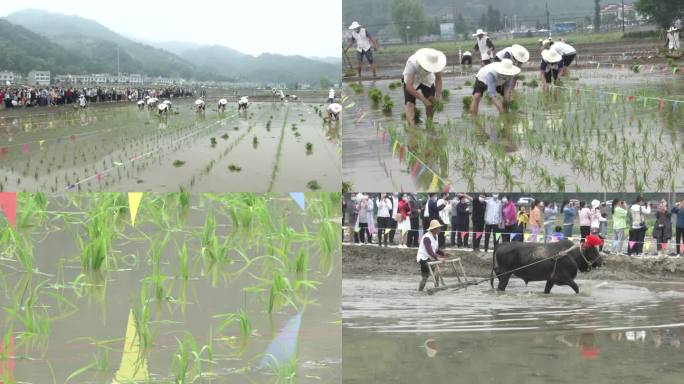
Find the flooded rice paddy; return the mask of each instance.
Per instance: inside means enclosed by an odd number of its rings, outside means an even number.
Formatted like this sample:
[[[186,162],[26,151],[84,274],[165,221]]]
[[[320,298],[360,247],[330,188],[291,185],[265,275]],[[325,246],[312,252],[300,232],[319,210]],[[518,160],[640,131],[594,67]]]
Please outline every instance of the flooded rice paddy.
[[[472,286],[466,291],[445,291],[431,296],[417,292],[417,277],[345,277],[342,284],[343,330],[343,366],[345,383],[362,383],[374,381],[407,383],[448,381],[463,383],[523,382],[528,383],[574,383],[589,380],[605,383],[679,383],[684,372],[682,343],[684,339],[684,285],[675,283],[597,281],[591,280],[578,281],[581,293],[577,296],[566,286],[548,295],[543,295],[543,283],[531,283],[527,288],[521,280],[512,280],[505,294],[499,294],[486,285]]]
[[[325,110],[323,104],[297,102],[252,102],[247,112],[238,113],[232,104],[225,112],[219,113],[212,101],[208,101],[206,113],[195,113],[193,99],[175,99],[172,112],[168,117],[159,116],[156,111],[140,110],[134,104],[106,107],[94,106],[85,110],[69,108],[37,109],[31,112],[12,110],[2,111],[0,119],[0,191],[115,191],[128,190],[151,191],[251,191],[260,192],[275,191],[338,190],[341,166],[339,126],[323,123],[322,114]]]
[[[339,252],[339,194],[308,193],[304,212],[288,195],[220,194],[144,194],[133,227],[124,194],[99,193],[47,199],[43,194],[19,194],[17,229],[0,226],[0,307],[2,311],[0,330],[0,381],[7,383],[123,383],[142,382],[165,383],[263,383],[314,383],[339,381],[341,376],[341,334]]]
[[[451,184],[452,189],[571,192],[612,190],[631,191],[673,191],[682,189],[684,134],[681,122],[684,117],[684,85],[680,76],[657,70],[652,73],[647,65],[638,74],[627,68],[573,70],[562,86],[543,93],[540,88],[523,85],[539,77],[537,72],[524,72],[525,79],[517,83],[515,101],[518,108],[500,117],[489,101],[482,101],[478,120],[464,113],[464,97],[471,96],[473,76],[446,77],[443,85],[450,94],[442,112],[436,113],[434,126],[426,130],[424,122],[413,129],[406,128],[403,118],[403,93],[400,82],[393,81],[363,82],[361,88],[345,82],[344,94],[348,96],[343,123],[343,180],[369,190],[426,190],[433,187],[436,173],[439,189]],[[390,113],[384,113],[385,99],[375,104],[367,93],[375,87],[393,104]],[[424,108],[420,102],[419,106],[424,120]]]

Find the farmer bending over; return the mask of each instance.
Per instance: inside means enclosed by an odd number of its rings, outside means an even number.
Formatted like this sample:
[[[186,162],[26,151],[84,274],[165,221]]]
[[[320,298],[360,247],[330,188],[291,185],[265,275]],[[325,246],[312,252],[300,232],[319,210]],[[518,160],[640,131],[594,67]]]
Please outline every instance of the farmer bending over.
[[[430,267],[428,264],[429,261],[436,261],[446,257],[444,253],[438,249],[438,243],[437,236],[440,231],[441,225],[438,220],[432,220],[427,232],[423,236],[421,240],[416,258],[417,262],[420,264],[421,274],[422,277],[419,286],[419,291],[423,290],[427,281],[430,276]]]
[[[563,67],[563,63],[562,58],[556,51],[550,50],[543,50],[541,54],[542,58],[540,68],[541,81],[543,90],[548,89],[548,83],[555,84],[558,78],[559,74]]]
[[[470,111],[473,116],[478,115],[480,101],[485,91],[487,91],[493,103],[500,113],[504,112],[504,106],[510,102],[511,98],[511,93],[514,82],[514,77],[520,73],[520,69],[514,65],[510,59],[503,59],[502,62],[496,62],[485,66],[480,69],[477,74],[473,90],[473,98]],[[503,102],[499,101],[496,96],[497,92],[503,96]]]
[[[406,118],[410,127],[415,126],[415,113],[416,99],[420,99],[426,107],[426,115],[428,120],[432,120],[434,112],[431,98],[441,101],[442,79],[442,72],[446,65],[446,56],[440,51],[430,48],[421,48],[407,60],[402,79],[403,85],[405,102]]]

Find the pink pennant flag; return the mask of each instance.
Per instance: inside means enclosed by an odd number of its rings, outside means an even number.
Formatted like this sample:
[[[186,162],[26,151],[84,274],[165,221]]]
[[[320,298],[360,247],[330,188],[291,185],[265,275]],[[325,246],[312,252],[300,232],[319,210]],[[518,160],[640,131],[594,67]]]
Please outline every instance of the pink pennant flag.
[[[668,243],[666,242],[662,243],[661,244],[661,248],[662,250],[666,250],[668,247]]]
[[[76,138],[76,137],[75,135],[71,135],[69,139],[71,142],[75,142]]]
[[[404,156],[405,150],[404,146],[400,145],[399,148],[399,153],[400,163],[403,163],[404,161]]]
[[[637,98],[633,95],[629,95],[631,96],[628,96],[628,101],[633,101]]]
[[[97,181],[99,182],[101,181],[103,176],[102,173],[98,172],[96,176]]]
[[[680,253],[684,253],[684,244],[683,242],[680,246]]]
[[[382,141],[384,144],[387,140],[387,131],[386,129],[383,133]]]
[[[5,146],[1,147],[0,148],[0,154],[3,155],[7,155],[9,152],[9,147]]]
[[[460,238],[463,240],[468,233],[468,232],[463,231],[461,232],[460,233]]]
[[[3,211],[9,223],[12,227],[16,227],[16,220],[17,198],[17,192],[0,192],[0,211]]]
[[[628,244],[629,249],[633,249],[636,243],[636,241],[629,241]]]
[[[445,193],[449,193],[450,191],[451,186],[449,182],[448,184],[445,185],[443,192]]]
[[[661,112],[663,110],[665,106],[665,102],[664,99],[660,98],[659,104],[659,108]]]
[[[475,235],[476,239],[480,239],[481,235],[482,237],[482,232],[475,232]]]
[[[22,150],[24,154],[28,155],[29,153],[29,145],[28,143],[24,143],[23,145],[22,143]]]
[[[412,176],[416,176],[420,168],[420,164],[417,160],[413,167],[411,171]]]

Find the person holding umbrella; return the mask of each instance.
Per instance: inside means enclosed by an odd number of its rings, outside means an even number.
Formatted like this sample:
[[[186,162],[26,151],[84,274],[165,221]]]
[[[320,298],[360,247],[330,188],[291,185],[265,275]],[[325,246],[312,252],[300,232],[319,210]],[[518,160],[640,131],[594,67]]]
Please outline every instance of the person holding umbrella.
[[[368,31],[364,28],[358,22],[354,21],[349,27],[351,31],[351,37],[348,44],[344,49],[345,54],[352,45],[356,44],[357,56],[357,71],[360,79],[361,78],[362,72],[363,59],[365,57],[373,73],[373,78],[377,77],[375,64],[373,58],[373,48],[377,49],[378,45],[377,41],[372,37]]]
[[[421,48],[408,58],[404,69],[402,78],[404,94],[404,98],[406,117],[409,127],[415,127],[415,113],[416,99],[421,100],[425,106],[427,119],[431,121],[434,114],[432,100],[441,101],[442,81],[442,72],[446,66],[446,57],[443,52],[430,48]]]
[[[487,32],[485,32],[481,29],[477,29],[476,33],[471,36],[476,37],[476,43],[474,46],[474,51],[479,52],[481,57],[482,66],[492,63],[495,48],[491,40],[487,35]]]
[[[428,229],[421,239],[416,258],[417,262],[420,264],[421,274],[421,280],[419,284],[419,291],[423,290],[427,281],[430,276],[430,267],[428,263],[430,261],[436,261],[447,256],[442,251],[438,249],[438,242],[437,237],[440,231],[441,223],[437,220],[432,220]]]

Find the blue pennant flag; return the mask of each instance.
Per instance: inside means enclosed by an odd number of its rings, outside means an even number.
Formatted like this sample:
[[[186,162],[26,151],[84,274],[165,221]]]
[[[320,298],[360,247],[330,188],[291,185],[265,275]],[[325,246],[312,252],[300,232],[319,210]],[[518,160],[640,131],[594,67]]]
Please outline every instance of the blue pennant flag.
[[[291,192],[290,195],[293,200],[297,203],[302,210],[305,210],[305,197],[303,192]]]

